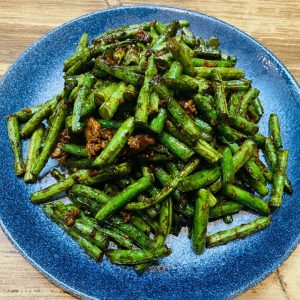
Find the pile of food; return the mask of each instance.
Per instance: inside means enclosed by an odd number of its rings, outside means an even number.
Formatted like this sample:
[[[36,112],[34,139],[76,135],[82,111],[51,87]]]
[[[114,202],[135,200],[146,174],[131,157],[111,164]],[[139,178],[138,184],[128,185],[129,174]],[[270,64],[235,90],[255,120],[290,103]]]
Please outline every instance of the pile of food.
[[[195,36],[188,28],[189,21],[175,20],[167,24],[156,21],[127,26],[110,30],[95,38],[89,46],[87,33],[82,35],[74,54],[64,62],[64,89],[56,96],[43,104],[19,111],[8,117],[8,132],[15,159],[15,172],[31,183],[36,181],[50,157],[57,159],[59,168],[54,168],[50,173],[58,182],[42,190],[32,193],[30,200],[35,204],[50,202],[44,205],[44,212],[79,244],[93,258],[99,260],[105,253],[113,263],[133,265],[138,272],[145,270],[156,260],[171,254],[171,250],[164,242],[169,234],[177,235],[183,227],[188,227],[194,252],[200,255],[205,249],[247,236],[270,225],[270,212],[281,205],[283,192],[292,193],[292,188],[286,173],[288,150],[283,150],[277,114],[270,115],[270,136],[266,137],[259,133],[258,123],[264,111],[259,98],[259,92],[245,76],[243,71],[235,67],[236,58],[222,52],[218,38],[212,37],[207,40]],[[207,231],[208,222],[222,217],[225,223],[231,223],[235,214],[242,210],[248,210],[260,216],[252,222],[209,235]],[[25,165],[21,155],[21,139],[31,138]],[[58,195],[65,196],[64,191],[68,194],[69,202],[57,200]],[[268,166],[260,159],[260,149],[264,153]],[[269,201],[263,199],[270,193]]]

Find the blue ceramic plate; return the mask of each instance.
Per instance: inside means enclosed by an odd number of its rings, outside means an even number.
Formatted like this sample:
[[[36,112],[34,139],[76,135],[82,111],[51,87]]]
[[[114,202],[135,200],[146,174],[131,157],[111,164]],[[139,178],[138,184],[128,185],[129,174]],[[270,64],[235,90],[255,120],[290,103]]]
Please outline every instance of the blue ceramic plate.
[[[221,21],[199,13],[175,8],[154,6],[138,6],[112,9],[91,14],[69,22],[51,32],[33,45],[13,64],[0,85],[0,98],[1,124],[0,128],[1,158],[1,200],[0,215],[2,228],[12,242],[32,265],[41,272],[50,280],[71,293],[86,298],[117,299],[154,299],[158,298],[167,299],[173,298],[184,299],[225,299],[236,295],[256,284],[270,274],[288,257],[298,244],[300,235],[300,184],[299,153],[300,148],[299,87],[285,67],[265,48],[250,37],[237,29]],[[83,32],[88,32],[92,38],[107,29],[133,23],[137,23],[156,19],[166,23],[175,19],[186,19],[190,21],[192,31],[205,38],[214,35],[220,38],[222,49],[229,54],[238,56],[238,66],[246,71],[246,75],[261,92],[261,99],[266,111],[265,116],[261,122],[262,132],[267,133],[267,117],[272,112],[278,113],[281,120],[284,144],[290,151],[288,174],[294,186],[294,195],[284,197],[282,207],[272,215],[273,221],[270,227],[246,239],[236,241],[226,245],[207,250],[202,256],[193,255],[190,243],[184,231],[177,237],[170,236],[167,243],[173,250],[172,255],[164,259],[143,276],[138,275],[130,268],[113,265],[106,260],[102,263],[97,263],[89,259],[81,250],[72,239],[67,236],[42,213],[41,207],[32,205],[28,199],[31,192],[51,183],[51,179],[47,177],[40,183],[32,186],[24,184],[22,180],[15,177],[13,170],[13,159],[8,141],[4,116],[24,107],[40,103],[58,93],[63,88],[62,63],[74,50],[77,42]],[[234,217],[234,225],[253,219],[255,216],[248,213],[242,213]],[[209,227],[209,233],[220,229],[225,226],[219,221]]]

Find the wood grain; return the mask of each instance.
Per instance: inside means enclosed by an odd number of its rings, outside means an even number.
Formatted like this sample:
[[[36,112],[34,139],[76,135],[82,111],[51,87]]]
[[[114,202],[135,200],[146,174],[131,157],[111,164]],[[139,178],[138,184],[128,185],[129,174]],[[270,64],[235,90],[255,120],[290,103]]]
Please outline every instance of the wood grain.
[[[300,1],[262,0],[257,1],[245,0],[229,0],[225,1],[215,0],[199,0],[189,1],[167,0],[157,0],[156,4],[175,6],[199,11],[219,18],[239,28],[252,36],[269,48],[288,68],[298,81],[300,80],[300,62],[299,58],[300,32]],[[114,6],[138,4],[142,1],[114,0],[16,0],[0,0],[0,76],[4,74],[7,69],[11,64],[28,46],[50,30],[63,23],[81,15]],[[73,299],[73,297],[51,283],[35,270],[14,248],[0,230],[0,299]],[[239,300],[248,300],[271,299],[281,300],[285,299],[292,300],[300,299],[300,247],[298,247],[288,260],[276,271],[260,284],[238,297]]]

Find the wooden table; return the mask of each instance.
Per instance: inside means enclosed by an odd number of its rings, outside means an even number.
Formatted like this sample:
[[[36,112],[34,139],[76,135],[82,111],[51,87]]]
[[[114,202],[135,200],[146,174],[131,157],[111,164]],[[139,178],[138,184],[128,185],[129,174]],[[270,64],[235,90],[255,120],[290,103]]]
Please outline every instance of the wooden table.
[[[190,1],[168,0],[159,0],[156,4],[175,6],[199,11],[219,18],[243,30],[261,42],[273,52],[288,68],[299,82],[300,78],[300,61],[299,57],[300,51],[300,2],[292,0],[285,1],[279,0],[267,1],[259,0],[230,0],[226,1],[212,0],[196,0]],[[141,1],[115,0],[1,0],[0,5],[0,76],[4,74],[7,69],[11,64],[28,46],[50,30],[63,23],[79,16],[92,12],[115,6],[137,4]],[[72,299],[73,297],[51,283],[33,268],[15,249],[6,238],[2,231],[0,231],[0,299]],[[238,297],[240,300],[253,299],[274,299],[278,300],[285,299],[300,299],[300,246],[277,271],[260,284]]]

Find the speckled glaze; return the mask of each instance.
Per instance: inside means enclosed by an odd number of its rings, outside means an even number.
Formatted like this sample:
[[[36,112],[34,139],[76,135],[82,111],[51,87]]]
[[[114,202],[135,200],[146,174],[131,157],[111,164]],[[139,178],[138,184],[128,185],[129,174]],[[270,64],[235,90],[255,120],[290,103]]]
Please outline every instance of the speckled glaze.
[[[137,6],[110,9],[85,16],[67,23],[51,32],[33,45],[14,63],[0,84],[0,136],[1,150],[0,225],[15,246],[29,262],[50,280],[66,290],[80,297],[93,299],[228,299],[256,284],[276,269],[290,254],[299,242],[300,235],[300,182],[299,156],[300,150],[299,86],[283,65],[266,49],[250,37],[226,23],[199,13],[170,7],[148,6]],[[51,183],[48,175],[41,183],[33,185],[25,185],[21,179],[16,178],[13,172],[13,158],[7,137],[5,116],[26,106],[31,106],[50,98],[61,90],[63,86],[62,70],[63,62],[74,50],[76,43],[83,32],[88,32],[92,38],[107,29],[133,23],[138,23],[155,19],[166,22],[176,19],[186,19],[190,21],[192,31],[206,38],[212,35],[219,37],[224,51],[239,58],[237,65],[246,71],[246,75],[261,92],[260,97],[266,112],[261,124],[263,133],[267,133],[267,120],[270,112],[279,113],[284,144],[290,151],[288,174],[294,186],[295,193],[291,196],[285,196],[282,207],[273,214],[273,221],[269,228],[248,238],[208,250],[201,256],[194,255],[191,249],[191,244],[183,230],[178,237],[170,236],[167,242],[173,249],[172,255],[164,259],[144,275],[138,275],[130,268],[112,265],[106,260],[102,263],[97,263],[89,259],[71,238],[62,233],[60,229],[44,216],[39,206],[32,205],[28,199],[31,192]],[[256,216],[247,213],[242,213],[235,216],[233,226],[252,219]],[[209,226],[209,232],[214,232],[226,226],[221,221]]]

